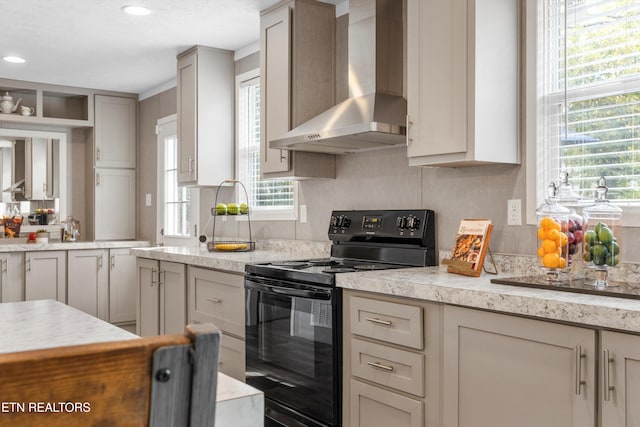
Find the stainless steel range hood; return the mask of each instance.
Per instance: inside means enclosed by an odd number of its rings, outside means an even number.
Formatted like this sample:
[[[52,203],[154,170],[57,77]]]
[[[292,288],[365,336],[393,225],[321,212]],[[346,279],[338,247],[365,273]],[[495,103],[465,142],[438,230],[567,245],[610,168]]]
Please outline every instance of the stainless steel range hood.
[[[407,104],[402,95],[403,87],[403,19],[402,0],[349,0],[348,54],[349,58],[349,98],[269,143],[270,148],[277,148],[295,151],[304,151],[339,154],[392,147],[405,144]]]

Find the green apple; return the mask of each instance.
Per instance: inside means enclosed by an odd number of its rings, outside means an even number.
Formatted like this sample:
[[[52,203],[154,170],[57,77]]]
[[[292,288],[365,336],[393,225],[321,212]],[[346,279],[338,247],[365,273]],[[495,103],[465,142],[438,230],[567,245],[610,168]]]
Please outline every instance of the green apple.
[[[228,208],[226,204],[222,203],[218,203],[216,206],[216,214],[219,215],[226,215],[228,210]]]
[[[235,203],[231,203],[227,204],[227,213],[230,215],[238,215],[239,211],[239,206]]]
[[[248,203],[241,203],[239,207],[239,213],[245,215],[249,213],[249,208],[247,204]]]

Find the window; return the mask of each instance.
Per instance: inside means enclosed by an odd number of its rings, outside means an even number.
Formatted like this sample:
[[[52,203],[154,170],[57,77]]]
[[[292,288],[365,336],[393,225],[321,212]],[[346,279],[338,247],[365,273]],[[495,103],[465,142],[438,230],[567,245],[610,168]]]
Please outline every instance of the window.
[[[600,176],[606,176],[609,191],[606,197],[620,204],[640,206],[640,36],[640,2],[629,0],[538,0],[537,23],[537,109],[536,126],[538,170],[536,180],[538,197],[536,205],[540,203],[544,188],[552,181],[557,181],[562,169],[568,170],[571,185],[583,200],[590,201],[595,198],[595,187]],[[535,51],[529,39],[528,51]]]
[[[158,242],[165,243],[170,243],[172,238],[184,239],[196,235],[196,203],[197,197],[194,190],[186,187],[179,187],[177,179],[177,161],[178,145],[175,114],[158,121],[158,221],[159,231]]]
[[[238,178],[244,185],[247,191],[252,218],[261,220],[268,219],[295,219],[296,193],[296,186],[294,181],[285,179],[260,179],[260,80],[256,70],[237,77],[237,144]],[[238,200],[244,199],[244,194],[239,194]]]
[[[186,187],[178,187],[177,182],[177,137],[174,135],[165,139],[164,154],[165,161],[164,166],[164,234],[168,236],[188,236],[190,227],[190,193]]]

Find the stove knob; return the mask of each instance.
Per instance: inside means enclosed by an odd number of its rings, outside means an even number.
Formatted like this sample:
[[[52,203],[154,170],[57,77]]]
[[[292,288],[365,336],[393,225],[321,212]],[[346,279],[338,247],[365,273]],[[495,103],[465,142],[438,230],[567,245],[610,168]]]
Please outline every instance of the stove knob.
[[[414,230],[418,229],[420,224],[420,220],[416,217],[409,217],[408,222],[408,227],[410,230]]]
[[[342,218],[341,223],[343,228],[347,228],[350,226],[351,222],[350,218],[348,218],[348,217],[344,215],[340,218]]]
[[[402,229],[406,228],[407,226],[407,219],[406,217],[402,217],[398,216],[396,220],[396,224],[397,228]]]
[[[338,218],[335,216],[331,216],[330,225],[333,227],[337,227],[338,225]]]

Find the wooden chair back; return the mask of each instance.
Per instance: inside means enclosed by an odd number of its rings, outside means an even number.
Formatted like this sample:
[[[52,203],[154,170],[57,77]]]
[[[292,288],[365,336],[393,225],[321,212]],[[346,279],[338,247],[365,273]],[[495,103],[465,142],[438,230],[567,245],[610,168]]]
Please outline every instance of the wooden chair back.
[[[92,426],[109,427],[114,426],[201,427],[214,425],[220,332],[213,324],[188,325],[184,335],[167,335],[120,341],[0,354],[0,426],[57,427]]]

